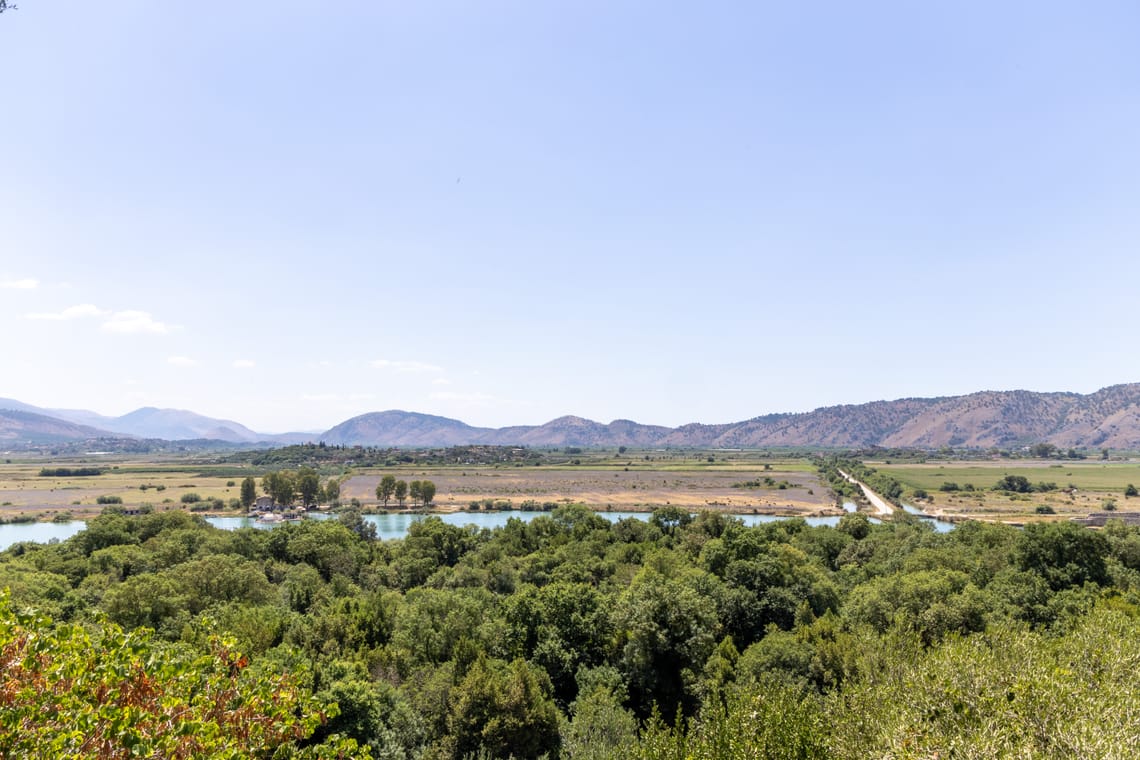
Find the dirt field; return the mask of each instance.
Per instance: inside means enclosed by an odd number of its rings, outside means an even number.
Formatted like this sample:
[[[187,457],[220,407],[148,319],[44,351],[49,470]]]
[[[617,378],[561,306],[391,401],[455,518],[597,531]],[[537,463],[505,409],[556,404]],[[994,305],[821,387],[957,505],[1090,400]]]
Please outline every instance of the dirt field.
[[[586,467],[565,469],[528,467],[511,469],[478,469],[458,470],[451,468],[403,470],[391,468],[354,476],[342,486],[342,499],[357,498],[365,505],[376,505],[375,489],[382,475],[391,474],[403,480],[426,479],[433,481],[437,487],[435,502],[439,509],[466,509],[474,501],[509,500],[512,508],[519,508],[526,502],[582,503],[594,509],[639,510],[671,505],[692,509],[716,508],[736,512],[807,514],[830,513],[833,509],[830,492],[821,485],[815,473],[798,471],[727,469],[723,471],[707,468],[685,471],[639,468],[628,471]],[[787,487],[734,488],[733,484],[767,476],[779,483],[786,480]]]
[[[382,475],[389,474],[406,481],[428,479],[437,485],[434,508],[441,510],[467,509],[473,501],[499,502],[496,508],[542,508],[547,503],[582,503],[597,510],[646,510],[671,505],[693,510],[715,508],[731,512],[811,515],[836,513],[829,490],[821,484],[815,472],[803,460],[760,464],[738,462],[710,465],[703,461],[631,462],[629,467],[591,462],[575,467],[508,467],[484,466],[421,468],[381,468],[354,473],[342,484],[341,502],[356,498],[367,508],[376,508],[375,488]],[[120,498],[125,509],[149,505],[158,510],[188,508],[180,499],[187,493],[197,493],[203,501],[216,497],[228,502],[240,493],[240,476],[217,477],[205,475],[192,463],[151,463],[137,460],[116,462],[102,475],[91,477],[44,477],[39,474],[42,467],[82,467],[90,464],[66,461],[0,464],[0,519],[32,518],[46,520],[66,515],[81,519],[97,515],[104,507],[96,502],[100,495]],[[735,483],[756,481],[763,487],[733,488]]]

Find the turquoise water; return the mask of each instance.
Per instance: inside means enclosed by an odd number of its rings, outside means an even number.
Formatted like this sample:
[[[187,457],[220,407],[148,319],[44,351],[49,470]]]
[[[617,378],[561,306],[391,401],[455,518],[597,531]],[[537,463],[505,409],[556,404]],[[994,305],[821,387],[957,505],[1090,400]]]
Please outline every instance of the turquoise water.
[[[953,530],[955,524],[954,523],[925,515],[919,508],[903,503],[902,507],[906,512],[919,517],[924,520],[931,522],[936,532],[944,533]]]
[[[6,549],[13,544],[24,541],[30,541],[38,543],[48,543],[54,540],[61,541],[71,537],[85,528],[86,524],[82,521],[72,521],[64,523],[52,523],[48,522],[0,524],[0,550]]]
[[[529,522],[536,517],[550,513],[539,511],[502,511],[500,512],[460,512],[435,515],[448,524],[459,526],[473,525],[479,528],[495,528],[505,526],[510,519],[514,518]],[[390,514],[366,515],[363,519],[377,526],[377,536],[385,540],[405,537],[412,523],[425,519],[428,515],[416,514],[388,513]],[[651,514],[643,512],[631,512],[613,511],[595,513],[613,522],[628,518],[648,520]],[[782,517],[769,515],[733,515],[749,526],[786,519]],[[839,518],[835,517],[815,517],[805,518],[808,525],[837,525]]]
[[[22,540],[44,543],[64,540],[83,530],[86,525],[82,520],[65,523],[34,523],[0,524],[0,551]],[[512,518],[528,521],[550,513],[538,511],[503,511],[499,512],[460,512],[435,514],[446,523],[459,526],[474,525],[479,528],[495,528],[504,526]],[[390,513],[364,516],[366,521],[376,525],[378,537],[387,540],[405,537],[411,525],[429,516],[422,514]],[[209,517],[206,521],[216,527],[231,530],[243,527],[270,528],[282,523],[261,523],[247,517]],[[750,526],[787,519],[780,515],[731,515]],[[627,518],[647,520],[650,515],[644,512],[614,512],[595,513],[613,522]],[[840,518],[836,516],[804,518],[807,524],[813,526],[836,526]],[[936,531],[946,532],[954,528],[952,523],[923,517],[932,523]],[[314,515],[308,519],[327,519],[329,515]],[[905,507],[909,513],[917,510]]]

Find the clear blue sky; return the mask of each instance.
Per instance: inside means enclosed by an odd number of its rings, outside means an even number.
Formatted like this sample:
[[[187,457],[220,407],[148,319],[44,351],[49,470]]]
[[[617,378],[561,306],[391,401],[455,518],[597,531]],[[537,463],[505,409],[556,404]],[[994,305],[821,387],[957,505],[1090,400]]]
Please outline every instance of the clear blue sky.
[[[0,397],[118,415],[143,405],[192,409],[270,431],[325,428],[357,413],[398,408],[448,415],[479,425],[539,423],[563,414],[664,424],[730,421],[833,404],[1016,388],[1081,391],[1140,379],[1136,294],[1140,281],[1140,7],[1132,2],[802,2],[304,2],[256,0],[227,4],[23,0],[18,11],[0,14]]]

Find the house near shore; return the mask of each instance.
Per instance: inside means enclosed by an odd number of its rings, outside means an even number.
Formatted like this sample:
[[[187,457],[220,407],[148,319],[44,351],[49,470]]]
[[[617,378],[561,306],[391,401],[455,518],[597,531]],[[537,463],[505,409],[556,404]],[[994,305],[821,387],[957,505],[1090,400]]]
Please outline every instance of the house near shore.
[[[255,501],[252,509],[256,511],[271,511],[275,508],[275,504],[273,500],[270,496],[259,496]]]

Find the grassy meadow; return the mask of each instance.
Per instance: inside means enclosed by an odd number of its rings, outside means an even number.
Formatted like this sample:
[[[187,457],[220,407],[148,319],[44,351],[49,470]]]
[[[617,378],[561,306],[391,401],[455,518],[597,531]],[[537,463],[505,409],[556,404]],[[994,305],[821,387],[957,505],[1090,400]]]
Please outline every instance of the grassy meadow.
[[[149,505],[157,509],[193,507],[182,501],[183,495],[193,493],[200,497],[199,505],[216,498],[228,502],[239,495],[241,476],[230,467],[212,469],[189,462],[126,461],[97,463],[107,471],[97,476],[41,476],[42,469],[95,467],[90,461],[36,459],[0,464],[0,519],[51,519],[66,516],[83,519],[99,514],[104,506],[97,501],[101,497],[115,497],[122,500],[122,507],[130,509]]]
[[[1102,511],[1111,503],[1120,511],[1140,510],[1140,498],[1126,498],[1123,493],[1129,484],[1140,486],[1140,462],[1092,461],[1059,462],[1047,460],[1019,461],[1002,461],[978,462],[906,463],[869,463],[881,472],[893,477],[905,486],[912,502],[914,490],[925,490],[930,496],[925,502],[917,502],[928,511],[1004,520],[1067,518]],[[998,481],[1007,476],[1023,476],[1032,484],[1049,483],[1056,485],[1056,490],[1018,494],[992,490]],[[945,483],[957,486],[952,492],[942,490]]]

